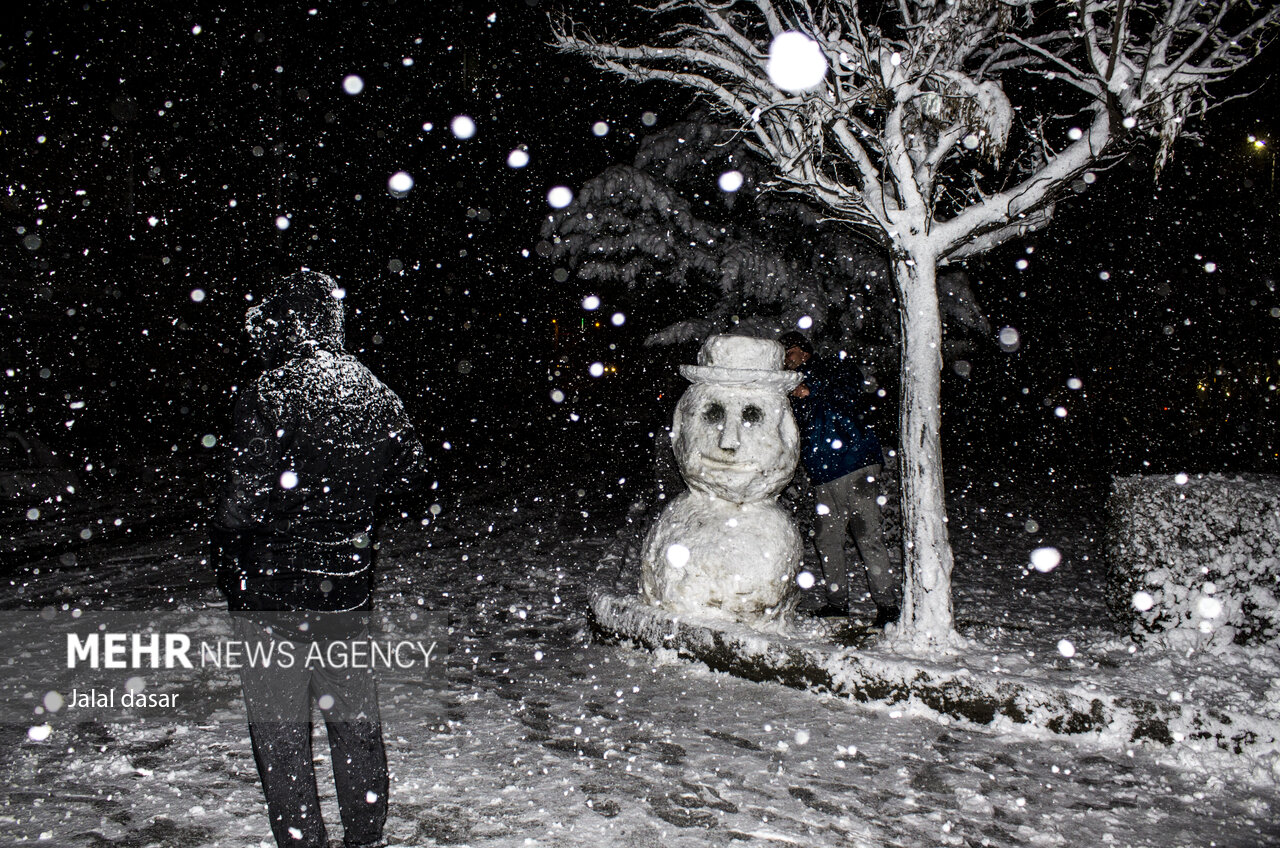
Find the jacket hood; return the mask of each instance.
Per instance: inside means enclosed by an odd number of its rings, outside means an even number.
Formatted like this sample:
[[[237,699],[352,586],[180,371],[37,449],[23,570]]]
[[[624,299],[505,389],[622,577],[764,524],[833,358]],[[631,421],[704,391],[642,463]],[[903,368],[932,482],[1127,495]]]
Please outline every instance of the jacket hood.
[[[344,349],[344,292],[330,276],[314,271],[300,271],[278,280],[258,305],[247,310],[245,328],[251,345],[256,353],[269,363],[278,363],[292,354],[303,353],[308,349],[323,348],[336,352]]]

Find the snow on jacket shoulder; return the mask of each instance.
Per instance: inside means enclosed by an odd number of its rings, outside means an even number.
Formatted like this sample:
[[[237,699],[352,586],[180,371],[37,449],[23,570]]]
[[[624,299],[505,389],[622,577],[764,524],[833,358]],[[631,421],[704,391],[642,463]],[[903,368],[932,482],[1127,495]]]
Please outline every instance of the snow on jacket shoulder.
[[[224,558],[219,580],[232,609],[286,609],[330,611],[367,608],[371,596],[373,553],[371,538],[377,501],[381,495],[419,485],[426,477],[424,454],[398,397],[352,355],[317,347],[258,377],[237,401],[232,456],[215,525],[224,539],[235,537],[235,555]]]
[[[850,365],[812,358],[803,370],[810,392],[809,397],[793,401],[803,437],[802,461],[813,485],[821,485],[873,464],[883,464],[883,456],[879,440],[867,422],[869,414],[869,404],[862,386],[861,374]]]

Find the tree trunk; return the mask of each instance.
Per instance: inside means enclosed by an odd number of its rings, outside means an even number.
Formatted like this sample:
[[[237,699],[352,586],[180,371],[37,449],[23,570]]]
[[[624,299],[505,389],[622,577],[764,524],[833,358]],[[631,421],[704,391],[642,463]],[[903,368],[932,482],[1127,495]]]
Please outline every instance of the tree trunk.
[[[901,485],[904,588],[902,612],[898,627],[890,635],[898,642],[915,649],[937,651],[963,644],[954,629],[951,584],[953,558],[946,527],[940,436],[941,412],[942,326],[936,283],[936,258],[930,253],[921,250],[900,252],[894,259],[893,267],[899,299],[903,345],[901,364],[900,444],[899,455]]]

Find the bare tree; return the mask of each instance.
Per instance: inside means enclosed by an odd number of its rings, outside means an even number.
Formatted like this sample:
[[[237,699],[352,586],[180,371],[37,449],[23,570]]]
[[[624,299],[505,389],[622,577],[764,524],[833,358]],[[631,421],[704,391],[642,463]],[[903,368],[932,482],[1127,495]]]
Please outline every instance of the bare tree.
[[[1057,199],[1082,174],[1147,137],[1156,138],[1156,173],[1166,164],[1186,121],[1214,102],[1211,86],[1255,59],[1275,34],[1280,5],[1262,0],[900,0],[864,5],[852,0],[665,0],[649,10],[658,34],[642,43],[610,43],[587,34],[566,18],[552,18],[555,44],[631,81],[662,81],[694,90],[739,124],[755,150],[773,165],[774,187],[815,200],[833,218],[872,234],[889,252],[902,326],[901,441],[905,599],[897,640],[916,649],[939,650],[956,644],[950,587],[953,558],[946,532],[940,439],[941,321],[937,284],[938,266],[972,257],[1049,222]],[[786,71],[812,63],[821,60],[815,79],[797,82]],[[797,48],[799,60],[789,61],[784,48]]]

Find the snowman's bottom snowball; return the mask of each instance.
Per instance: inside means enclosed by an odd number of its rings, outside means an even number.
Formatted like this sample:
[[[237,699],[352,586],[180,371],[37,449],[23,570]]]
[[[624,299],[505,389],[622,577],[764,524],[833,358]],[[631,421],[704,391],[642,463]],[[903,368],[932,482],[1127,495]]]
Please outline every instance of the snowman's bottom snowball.
[[[689,490],[669,504],[651,528],[645,540],[641,566],[641,589],[645,601],[673,612],[726,618],[757,626],[784,624],[790,617],[798,599],[795,577],[802,556],[801,538],[787,514],[772,501],[738,504]]]

